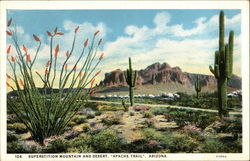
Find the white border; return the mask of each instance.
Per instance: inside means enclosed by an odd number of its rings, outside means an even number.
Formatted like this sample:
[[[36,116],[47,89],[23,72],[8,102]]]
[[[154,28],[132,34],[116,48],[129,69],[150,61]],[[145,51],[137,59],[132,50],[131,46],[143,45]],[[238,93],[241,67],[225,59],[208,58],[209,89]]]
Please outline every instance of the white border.
[[[207,154],[203,153],[193,154],[185,154],[181,153],[175,154],[167,154],[168,158],[158,159],[156,160],[249,160],[249,96],[249,7],[249,1],[4,1],[0,3],[1,8],[0,19],[2,20],[0,25],[1,33],[0,42],[1,40],[0,49],[1,47],[0,66],[1,73],[0,79],[1,95],[0,93],[1,113],[1,155],[0,160],[8,161],[9,160],[17,160],[13,154],[6,154],[6,105],[6,75],[5,77],[6,69],[6,53],[5,55],[6,47],[6,9],[43,9],[47,10],[52,9],[125,9],[241,9],[241,20],[242,44],[241,48],[242,56],[242,64],[241,68],[242,78],[243,102],[243,154],[233,154],[227,153],[223,154],[226,158],[217,157],[221,154]],[[22,154],[23,158],[18,160],[45,160],[44,159],[28,159],[28,154]],[[138,158],[133,158],[133,160],[155,160],[151,158],[142,159]],[[74,158],[73,160],[90,160],[89,158],[84,159],[82,158],[78,159]],[[47,159],[46,160],[70,160],[72,159]],[[104,159],[105,160],[117,160],[113,158]],[[101,160],[97,158],[92,158],[91,160]],[[119,158],[120,161],[125,159]]]

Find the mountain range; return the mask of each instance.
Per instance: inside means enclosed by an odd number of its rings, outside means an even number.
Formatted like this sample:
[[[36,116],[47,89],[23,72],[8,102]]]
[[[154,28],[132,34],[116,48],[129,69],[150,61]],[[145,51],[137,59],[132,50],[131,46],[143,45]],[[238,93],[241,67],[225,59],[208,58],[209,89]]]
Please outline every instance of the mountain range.
[[[163,63],[161,64],[158,62],[148,66],[144,69],[139,70],[138,73],[138,77],[136,83],[138,85],[144,85],[169,84],[174,83],[182,85],[184,87],[193,87],[197,76],[198,76],[199,79],[202,86],[202,87],[206,87],[208,89],[216,89],[216,86],[217,82],[215,77],[211,75],[200,74],[194,73],[183,72],[181,68],[179,67],[172,67],[167,63]],[[121,69],[117,69],[108,73],[105,73],[105,78],[101,81],[99,86],[107,87],[122,86],[127,86],[127,84],[125,78],[124,71],[120,70]],[[228,87],[232,89],[241,89],[241,77],[238,76],[234,74],[228,82]]]

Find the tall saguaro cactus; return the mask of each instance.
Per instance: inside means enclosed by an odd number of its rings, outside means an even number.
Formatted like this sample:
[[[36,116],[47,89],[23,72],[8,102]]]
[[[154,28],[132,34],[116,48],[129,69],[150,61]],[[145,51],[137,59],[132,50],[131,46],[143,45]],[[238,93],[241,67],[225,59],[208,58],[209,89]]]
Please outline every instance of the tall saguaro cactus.
[[[228,44],[224,44],[224,12],[222,11],[220,12],[219,23],[219,51],[215,51],[215,59],[214,68],[210,66],[209,65],[210,70],[214,75],[217,80],[218,100],[219,110],[218,108],[219,115],[220,117],[229,115],[228,114],[227,107],[227,81],[231,78],[233,69],[233,51],[234,31],[230,31]]]
[[[125,75],[126,81],[129,86],[130,103],[131,106],[133,106],[134,102],[133,98],[134,96],[134,87],[135,87],[138,74],[135,70],[134,72],[132,68],[131,58],[129,58],[129,69],[126,70]]]
[[[197,99],[199,96],[199,92],[201,92],[201,83],[200,85],[198,74],[195,81],[195,87],[196,95]]]

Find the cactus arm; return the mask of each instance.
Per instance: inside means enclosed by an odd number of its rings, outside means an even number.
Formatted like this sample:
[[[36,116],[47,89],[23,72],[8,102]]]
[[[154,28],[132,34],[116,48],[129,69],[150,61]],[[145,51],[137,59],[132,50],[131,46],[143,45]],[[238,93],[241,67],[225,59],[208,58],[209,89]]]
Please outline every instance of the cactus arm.
[[[219,22],[219,50],[221,53],[224,49],[224,11],[221,11],[219,17],[220,15]]]
[[[135,71],[134,73],[134,77],[132,86],[135,87],[138,75],[138,72]]]
[[[230,67],[229,64],[230,66],[229,57],[229,49],[228,45],[229,44],[225,45],[225,75],[228,79],[230,75],[230,70],[229,72],[230,68],[229,70]]]
[[[214,69],[214,75],[216,78],[217,79],[221,78],[220,77],[219,65],[217,64],[215,64]]]
[[[233,52],[234,38],[234,31],[230,31],[229,42],[229,73],[228,78],[231,78],[233,69]]]
[[[219,64],[220,62],[220,56],[219,51],[216,51],[215,54],[215,63],[213,64]]]
[[[212,66],[210,65],[209,64],[209,68],[212,74],[214,74],[214,70]]]

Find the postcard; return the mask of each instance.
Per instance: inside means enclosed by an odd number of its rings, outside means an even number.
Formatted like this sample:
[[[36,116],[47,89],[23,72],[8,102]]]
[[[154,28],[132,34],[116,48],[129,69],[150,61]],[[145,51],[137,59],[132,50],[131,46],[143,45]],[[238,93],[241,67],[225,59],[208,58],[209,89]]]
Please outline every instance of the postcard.
[[[23,161],[30,160],[34,161],[47,160],[249,160],[249,14],[248,1],[91,1],[2,1],[1,6],[1,101],[1,160],[6,161],[18,160]]]

